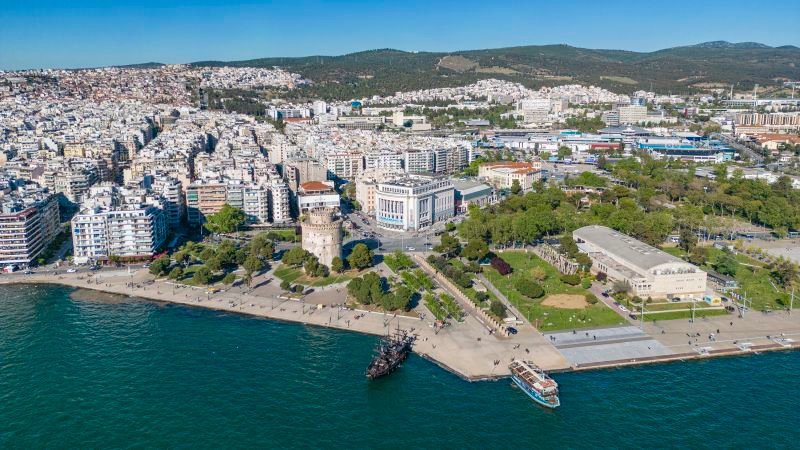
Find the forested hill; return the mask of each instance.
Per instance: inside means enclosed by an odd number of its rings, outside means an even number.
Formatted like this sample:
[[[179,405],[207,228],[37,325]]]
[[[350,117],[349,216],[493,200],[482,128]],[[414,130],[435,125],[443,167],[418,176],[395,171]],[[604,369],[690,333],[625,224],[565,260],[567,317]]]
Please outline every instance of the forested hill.
[[[717,85],[721,87],[737,84],[738,89],[752,90],[753,84],[774,85],[787,79],[800,80],[800,48],[793,46],[771,47],[756,43],[734,43],[716,41],[690,46],[672,48],[646,53],[617,50],[586,49],[562,45],[526,46],[444,53],[424,52],[408,52],[390,49],[373,50],[337,56],[315,56],[291,58],[274,57],[240,61],[205,61],[192,63],[197,66],[281,67],[301,74],[313,81],[314,85],[301,90],[300,94],[346,99],[428,88],[458,86],[487,78],[497,78],[520,82],[532,88],[574,82],[593,84],[619,92],[629,92],[641,89],[678,93],[696,92]]]

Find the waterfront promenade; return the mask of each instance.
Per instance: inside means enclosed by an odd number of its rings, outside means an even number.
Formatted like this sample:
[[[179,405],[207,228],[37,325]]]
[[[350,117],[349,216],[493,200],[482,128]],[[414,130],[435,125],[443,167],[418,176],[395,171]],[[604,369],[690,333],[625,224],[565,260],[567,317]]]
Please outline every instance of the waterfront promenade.
[[[100,272],[12,274],[0,275],[0,284],[25,283],[51,283],[140,298],[376,335],[383,335],[398,327],[413,331],[418,337],[413,351],[468,380],[490,379],[508,375],[507,363],[514,358],[529,359],[548,371],[567,371],[751,353],[762,351],[794,349],[800,347],[800,313],[775,312],[768,314],[752,311],[740,318],[733,314],[694,320],[676,320],[641,323],[630,321],[626,326],[591,330],[565,331],[544,335],[528,324],[520,326],[517,335],[504,337],[489,333],[490,328],[475,315],[468,314],[463,322],[457,322],[438,331],[433,328],[433,317],[420,305],[407,316],[343,308],[346,298],[346,286],[342,284],[316,288],[300,299],[286,298],[271,271],[255,277],[252,290],[242,286],[227,287],[217,292],[164,280],[157,280],[144,269],[129,272],[124,269],[104,269]],[[76,301],[91,301],[92,296],[80,296]]]
[[[146,299],[193,306],[376,335],[383,335],[397,327],[413,331],[418,337],[414,347],[416,353],[469,380],[485,379],[509,375],[507,365],[513,357],[531,359],[547,370],[564,370],[569,368],[569,362],[535,330],[522,330],[512,340],[490,335],[486,327],[470,315],[466,320],[435,332],[432,318],[429,313],[421,318],[347,309],[336,306],[345,302],[345,285],[318,288],[301,300],[284,298],[270,271],[256,278],[250,291],[235,286],[213,294],[205,289],[178,284],[165,280],[156,280],[143,268],[129,274],[125,269],[77,273],[61,273],[57,275],[36,273],[31,275],[16,274],[0,276],[0,284],[19,283],[51,283]],[[365,368],[369,361],[364,360]]]

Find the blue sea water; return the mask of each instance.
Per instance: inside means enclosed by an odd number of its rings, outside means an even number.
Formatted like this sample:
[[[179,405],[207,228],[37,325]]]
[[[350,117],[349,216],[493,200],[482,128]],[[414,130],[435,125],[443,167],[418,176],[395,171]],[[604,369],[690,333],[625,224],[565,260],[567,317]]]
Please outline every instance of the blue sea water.
[[[371,383],[362,375],[376,343],[376,337],[125,298],[105,300],[71,298],[72,289],[48,286],[0,287],[0,448],[350,448],[796,448],[800,439],[798,420],[800,353],[794,352],[555,375],[562,388],[562,406],[553,412],[538,407],[507,381],[469,383],[415,355],[394,375]]]

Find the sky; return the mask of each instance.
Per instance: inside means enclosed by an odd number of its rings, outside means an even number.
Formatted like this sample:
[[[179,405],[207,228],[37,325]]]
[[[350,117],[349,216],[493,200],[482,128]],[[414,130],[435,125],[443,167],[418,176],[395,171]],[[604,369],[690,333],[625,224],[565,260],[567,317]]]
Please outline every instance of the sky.
[[[800,45],[800,0],[770,2],[768,7],[760,7],[751,0],[679,0],[657,1],[635,0],[552,0],[548,1],[470,0],[321,1],[291,0],[275,1],[169,0],[0,0],[0,69],[96,67],[147,62],[180,63],[207,60],[237,60],[273,56],[336,55],[377,48],[393,48],[410,51],[451,51],[524,45],[567,44],[579,47],[648,51],[715,40],[760,42],[769,45]]]

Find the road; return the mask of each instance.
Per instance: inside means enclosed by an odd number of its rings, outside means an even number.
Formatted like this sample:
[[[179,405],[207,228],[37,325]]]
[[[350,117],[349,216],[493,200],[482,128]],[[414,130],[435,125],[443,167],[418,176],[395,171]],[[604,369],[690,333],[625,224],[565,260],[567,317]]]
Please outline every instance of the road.
[[[358,241],[364,241],[372,248],[378,249],[378,253],[388,253],[398,250],[413,252],[421,252],[428,251],[440,241],[435,233],[444,231],[445,222],[439,222],[424,230],[418,231],[399,232],[386,230],[378,227],[375,222],[374,218],[369,218],[361,212],[355,212],[347,215],[348,219],[356,225],[358,229],[350,231],[351,237],[345,240],[345,247],[349,242]],[[457,223],[464,220],[464,216],[457,216],[450,221]]]
[[[710,137],[714,139],[717,139],[722,141],[736,150],[740,152],[740,154],[744,154],[748,156],[750,160],[756,164],[762,164],[765,158],[755,149],[749,146],[742,144],[738,142],[734,139],[728,136],[718,133],[712,133]]]

